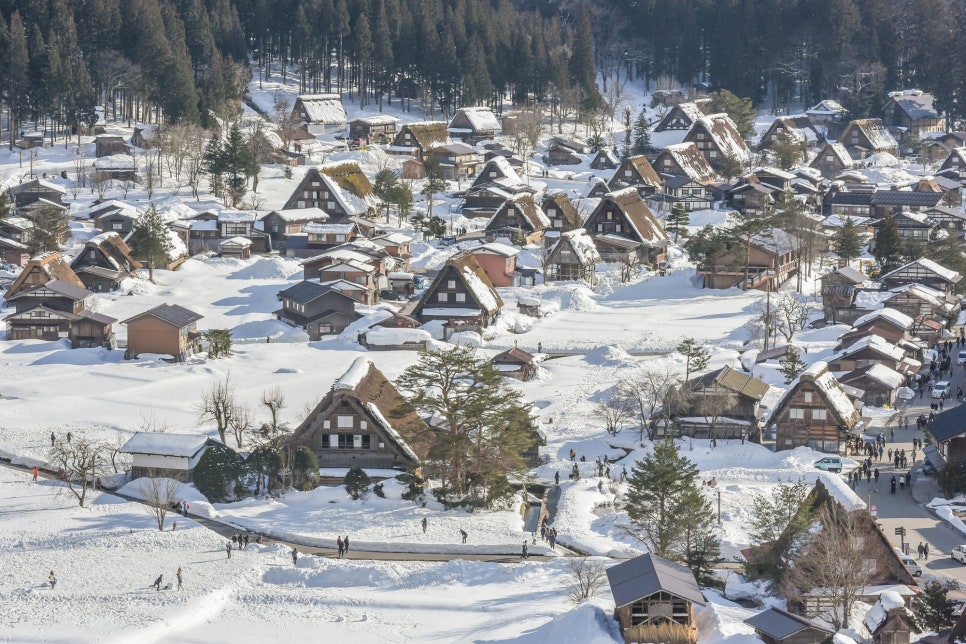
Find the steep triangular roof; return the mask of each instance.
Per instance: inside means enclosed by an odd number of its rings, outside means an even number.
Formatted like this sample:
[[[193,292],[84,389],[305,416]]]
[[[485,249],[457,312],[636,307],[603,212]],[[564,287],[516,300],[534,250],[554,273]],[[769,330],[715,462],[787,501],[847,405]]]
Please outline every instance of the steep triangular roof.
[[[746,162],[752,154],[746,143],[739,133],[735,124],[725,112],[701,117],[695,122],[686,138],[691,141],[692,133],[700,130],[706,132],[722,155],[734,157],[742,162]]]
[[[66,258],[59,251],[51,251],[32,257],[5,294],[4,299],[8,299],[24,290],[29,290],[53,280],[60,280],[83,289],[84,285],[70,266]]]
[[[563,223],[563,227],[564,231],[580,228],[582,224],[581,218],[576,208],[573,203],[565,192],[559,191],[546,194],[541,204],[541,208],[548,214],[548,218],[552,218],[549,213],[551,209],[556,209]]]
[[[614,204],[624,215],[632,229],[625,237],[645,244],[649,246],[660,246],[665,245],[671,240],[635,188],[630,187],[622,190],[605,194],[586,222],[586,226],[590,229],[600,214],[606,210],[608,204]]]
[[[832,414],[838,424],[846,428],[852,428],[858,421],[860,416],[853,404],[842,388],[841,384],[828,369],[828,363],[824,361],[815,362],[794,381],[776,406],[770,417],[769,424],[774,424],[796,395],[804,382],[814,383],[814,388],[825,403],[827,408]]]
[[[449,140],[447,127],[447,123],[443,122],[418,122],[403,125],[396,137],[393,143],[394,146],[403,146],[407,145],[405,136],[408,132],[412,138],[412,143],[414,143],[424,151],[427,151],[436,145],[445,143]]]
[[[716,174],[696,144],[692,142],[673,144],[664,148],[655,160],[653,165],[658,172],[667,172],[663,162],[665,158],[669,158],[678,167],[668,169],[679,170],[692,180],[700,183],[714,179]]]
[[[609,189],[616,190],[632,185],[650,186],[659,189],[663,182],[650,163],[644,155],[628,156],[623,160],[608,183]]]
[[[449,259],[423,294],[412,315],[418,318],[424,308],[431,307],[435,302],[433,298],[445,279],[451,276],[463,282],[468,292],[472,294],[480,306],[491,315],[495,315],[503,306],[502,299],[493,286],[488,277],[472,253],[467,251],[458,254]]]
[[[550,221],[535,200],[532,194],[524,193],[512,197],[504,202],[493,215],[487,225],[486,230],[499,228],[498,222],[505,216],[507,211],[512,208],[515,212],[519,213],[525,225],[518,226],[519,228],[533,232],[544,230],[550,227]]]

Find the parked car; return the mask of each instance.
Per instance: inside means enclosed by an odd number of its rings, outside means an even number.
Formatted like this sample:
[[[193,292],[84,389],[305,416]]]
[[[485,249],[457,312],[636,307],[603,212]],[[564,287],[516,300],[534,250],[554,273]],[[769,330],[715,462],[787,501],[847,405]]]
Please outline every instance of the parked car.
[[[814,465],[817,469],[835,473],[841,472],[843,468],[842,458],[839,456],[827,456],[815,462]]]
[[[936,469],[934,465],[927,459],[923,461],[922,469],[922,473],[925,475],[930,476],[936,473]]]
[[[957,360],[957,364],[960,365],[966,365],[966,350],[965,350],[958,352]]]
[[[445,247],[451,246],[457,242],[456,237],[450,236],[440,237],[439,245]]]
[[[953,560],[960,562],[962,564],[966,564],[966,545],[958,545],[953,548],[951,552],[951,556]]]
[[[917,562],[917,561],[908,555],[904,554],[900,549],[896,548],[899,558],[913,576],[921,576],[923,571],[921,567]]]
[[[937,398],[944,399],[949,397],[950,383],[947,381],[938,381],[933,385],[931,395],[932,398]]]

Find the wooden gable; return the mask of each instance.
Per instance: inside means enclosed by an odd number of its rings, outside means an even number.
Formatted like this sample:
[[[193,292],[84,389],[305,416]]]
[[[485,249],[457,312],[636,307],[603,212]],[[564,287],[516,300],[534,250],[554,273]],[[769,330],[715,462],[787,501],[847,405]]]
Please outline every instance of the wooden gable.
[[[483,326],[487,326],[503,306],[502,300],[476,259],[471,253],[463,253],[452,258],[447,262],[424,293],[413,312],[413,317],[424,321],[450,317],[446,310],[452,310],[451,318],[477,318]]]
[[[8,300],[19,293],[45,284],[50,281],[56,279],[69,283],[80,288],[84,288],[84,284],[74,272],[62,254],[56,251],[51,251],[32,258],[7,291],[3,297]]]
[[[566,193],[562,192],[548,193],[542,201],[541,207],[550,221],[550,229],[565,232],[579,228],[582,224],[581,218],[576,208]]]
[[[639,191],[650,194],[660,191],[662,184],[661,180],[650,163],[644,155],[625,157],[608,183],[610,190],[617,190],[631,186],[638,187]]]
[[[585,227],[589,234],[595,238],[607,235],[613,235],[641,243],[649,247],[665,247],[669,242],[669,237],[639,194],[632,187],[619,191],[606,194],[585,223]]]

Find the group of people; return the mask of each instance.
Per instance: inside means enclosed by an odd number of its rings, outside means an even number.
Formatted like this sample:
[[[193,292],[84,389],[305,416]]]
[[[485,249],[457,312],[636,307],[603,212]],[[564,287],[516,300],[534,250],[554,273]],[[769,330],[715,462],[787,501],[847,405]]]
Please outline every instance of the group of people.
[[[336,543],[338,551],[338,558],[342,558],[348,554],[350,544],[349,535],[347,535],[343,538],[341,535],[337,537]]]
[[[183,577],[182,568],[179,566],[176,572],[177,590],[183,590]],[[163,584],[163,574],[160,574],[151,586],[155,587],[157,591],[161,591]],[[53,572],[50,574],[53,575]]]
[[[918,545],[917,550],[918,554],[917,559],[928,559],[929,547],[928,543],[920,542]]]
[[[549,526],[548,518],[545,515],[540,528],[541,538],[549,543],[550,547],[555,550],[555,547],[557,539],[557,528]]]

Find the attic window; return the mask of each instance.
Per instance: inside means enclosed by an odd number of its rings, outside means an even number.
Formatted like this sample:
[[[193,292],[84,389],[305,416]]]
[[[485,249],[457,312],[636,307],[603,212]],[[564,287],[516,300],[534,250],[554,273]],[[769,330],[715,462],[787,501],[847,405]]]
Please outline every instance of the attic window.
[[[807,392],[803,392],[804,400],[804,402],[809,403],[813,402],[812,401],[812,392],[806,391]]]
[[[632,174],[631,170],[627,169],[629,170],[625,170],[624,175],[626,177],[631,177],[632,175]]]
[[[452,290],[456,288],[456,284],[455,280],[448,280],[447,283],[447,289]]]
[[[337,426],[340,428],[352,428],[354,424],[354,417],[350,415],[338,415],[337,418]]]

